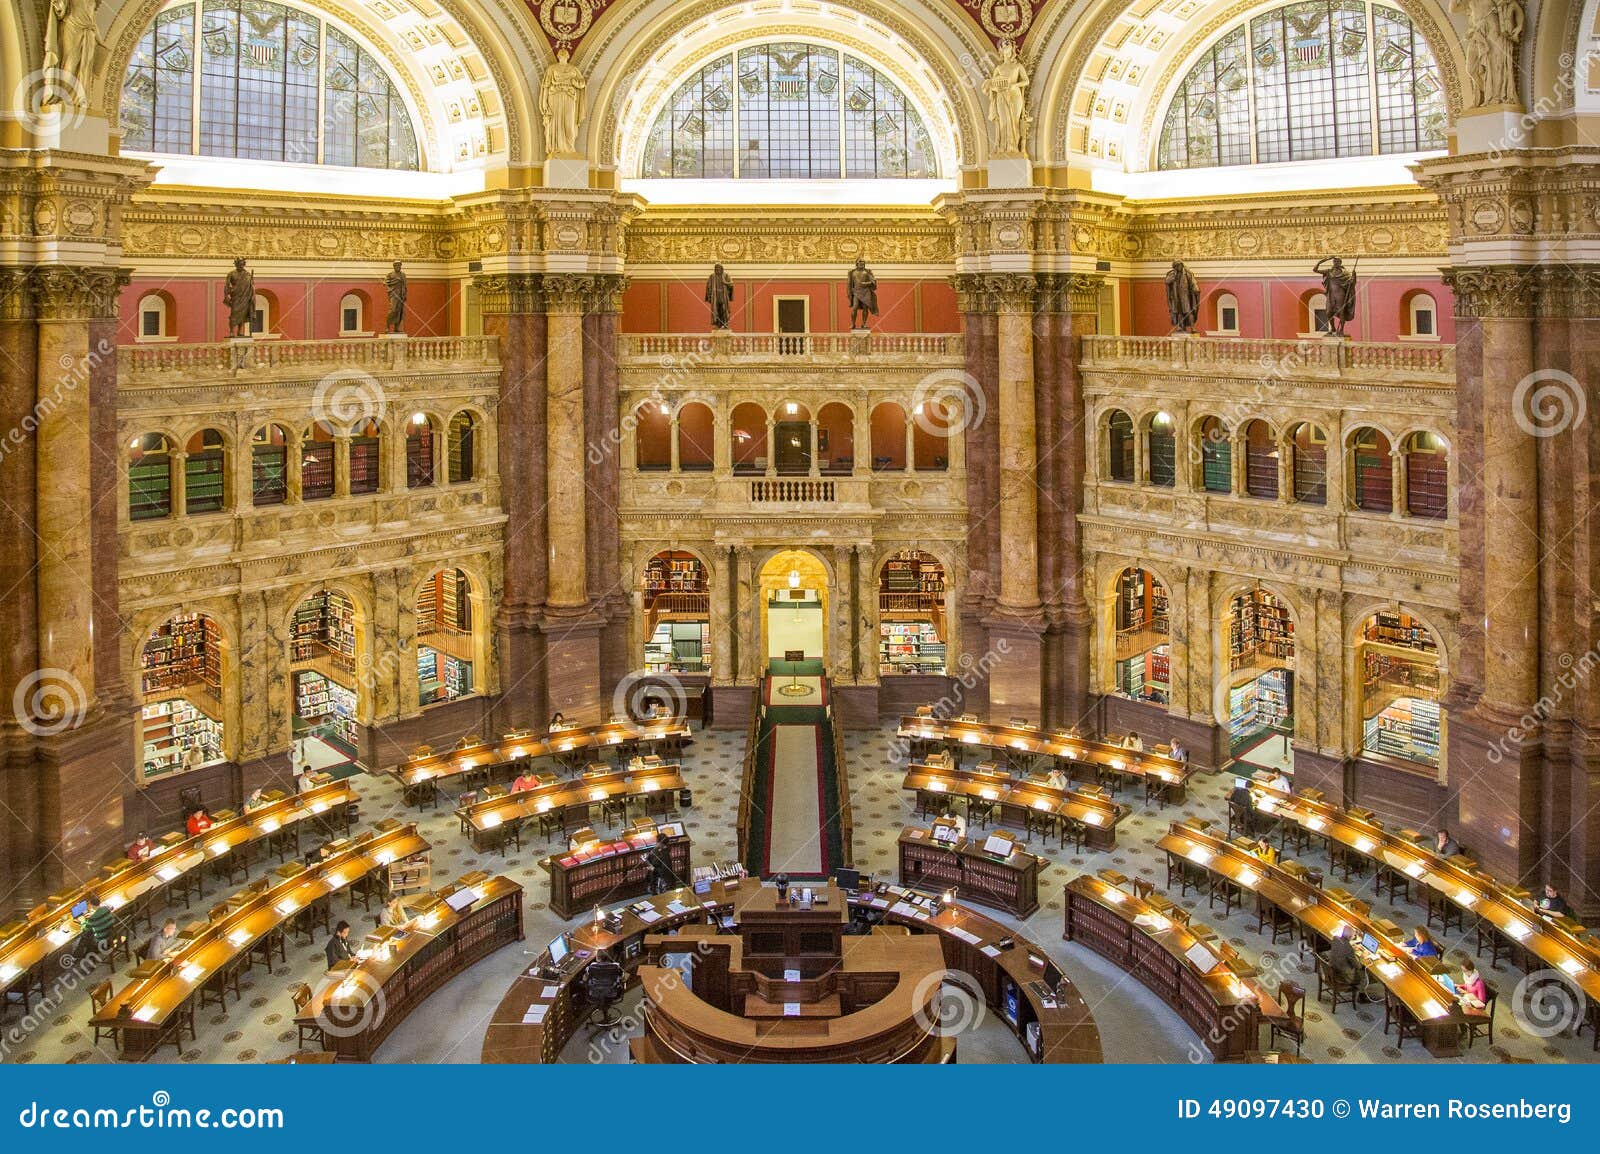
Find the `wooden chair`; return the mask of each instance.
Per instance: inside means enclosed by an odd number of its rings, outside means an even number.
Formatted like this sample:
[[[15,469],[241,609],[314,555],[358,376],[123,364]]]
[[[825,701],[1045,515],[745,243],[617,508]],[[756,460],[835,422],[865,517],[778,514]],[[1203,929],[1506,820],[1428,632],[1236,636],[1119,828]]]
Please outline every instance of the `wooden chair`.
[[[1305,1012],[1306,990],[1296,983],[1286,980],[1279,983],[1277,998],[1284,1011],[1282,1016],[1268,1019],[1269,1027],[1269,1048],[1275,1048],[1280,1034],[1294,1040],[1296,1055],[1300,1054],[1305,1035]]]
[[[562,808],[553,808],[537,815],[539,823],[539,832],[547,844],[556,836],[564,834],[565,826],[564,814]]]
[[[1479,918],[1475,926],[1475,946],[1478,953],[1488,952],[1490,959],[1490,968],[1497,971],[1502,955],[1510,957],[1513,952],[1512,944],[1489,922]]]
[[[1360,975],[1345,980],[1335,974],[1325,956],[1321,952],[1314,954],[1314,966],[1318,985],[1317,994],[1319,1003],[1325,1000],[1330,1002],[1331,1011],[1336,1014],[1340,1003],[1347,1002],[1354,1008],[1358,1003]]]
[[[1447,933],[1454,929],[1460,930],[1464,923],[1464,915],[1462,909],[1444,893],[1430,887],[1427,891],[1426,898],[1427,912],[1426,923],[1431,929],[1435,924],[1436,919],[1442,933]]]
[[[1061,825],[1058,815],[1049,810],[1035,810],[1030,808],[1025,813],[1025,831],[1030,839],[1037,833],[1042,844],[1047,846],[1051,835],[1056,836],[1059,845],[1062,841]]]
[[[1392,991],[1385,990],[1385,1009],[1384,1033],[1387,1035],[1392,1025],[1395,1029],[1398,1048],[1403,1048],[1404,1040],[1409,1037],[1421,1040],[1421,1024],[1411,1012]]]
[[[108,978],[95,985],[90,991],[91,1007],[91,1024],[94,1030],[92,1044],[96,1045],[100,1043],[102,1036],[108,1036],[114,1047],[121,1049],[121,1029],[117,1024],[108,1025],[92,1021],[109,1003],[113,995],[113,982]]]
[[[316,1043],[319,1048],[325,1048],[326,1042],[322,1027],[314,1022],[309,1024],[299,1019],[312,999],[314,993],[307,983],[298,983],[289,990],[292,997],[298,1033],[298,1046],[304,1048],[308,1038]]]
[[[1479,1036],[1486,1036],[1490,1047],[1494,1045],[1494,1022],[1498,996],[1498,988],[1492,984],[1485,982],[1487,996],[1483,1013],[1467,1013],[1464,1025],[1466,1046],[1469,1050]]]
[[[967,810],[968,822],[970,827],[987,829],[992,822],[994,817],[996,802],[979,798],[968,798],[967,803]]]
[[[1176,880],[1180,888],[1180,897],[1186,896],[1190,887],[1201,893],[1208,885],[1206,872],[1182,855],[1168,851],[1167,856],[1167,879],[1166,886],[1169,891]]]
[[[1136,897],[1142,900],[1148,899],[1154,891],[1154,883],[1147,880],[1135,878],[1132,882],[1133,889]]]
[[[1386,897],[1397,904],[1411,901],[1410,877],[1402,871],[1386,865],[1378,867],[1375,879],[1375,889],[1379,897]]]
[[[370,912],[372,901],[376,898],[381,901],[384,884],[384,876],[381,870],[372,870],[353,880],[347,889],[348,905],[351,910],[359,903],[364,911]]]
[[[1277,944],[1280,934],[1286,934],[1292,938],[1297,924],[1293,916],[1275,904],[1257,894],[1258,933],[1263,933],[1270,929],[1272,943]]]
[[[171,1043],[181,1056],[183,1051],[184,1035],[187,1034],[191,1040],[197,1041],[197,1034],[194,1003],[186,1000],[173,1010],[157,1043],[157,1047]]]
[[[1063,849],[1069,836],[1073,843],[1074,852],[1082,852],[1087,832],[1087,828],[1084,822],[1078,819],[1062,815],[1059,820],[1060,836],[1059,844]]]
[[[1366,856],[1351,848],[1336,842],[1330,844],[1330,858],[1334,869],[1345,881],[1349,881],[1353,876],[1365,876],[1368,863]]]
[[[246,955],[248,967],[252,968],[259,962],[263,965],[269,974],[273,974],[273,961],[274,953],[286,966],[286,936],[281,927],[276,927],[251,944]]]
[[[510,849],[513,844],[519,853],[522,848],[521,834],[522,830],[522,820],[514,819],[503,823],[497,832],[498,836],[495,840],[495,846],[502,855],[509,855]],[[606,808],[612,804],[608,802]]]
[[[237,1002],[242,1000],[240,976],[245,963],[242,959],[236,958],[221,968],[199,988],[199,1002],[202,1009],[214,1000],[219,1009],[226,1010],[226,995],[231,990]]]
[[[1243,903],[1241,886],[1225,876],[1215,874],[1211,875],[1208,896],[1208,908],[1214,908],[1219,896],[1224,901],[1224,916],[1228,917],[1235,908],[1242,908]]]

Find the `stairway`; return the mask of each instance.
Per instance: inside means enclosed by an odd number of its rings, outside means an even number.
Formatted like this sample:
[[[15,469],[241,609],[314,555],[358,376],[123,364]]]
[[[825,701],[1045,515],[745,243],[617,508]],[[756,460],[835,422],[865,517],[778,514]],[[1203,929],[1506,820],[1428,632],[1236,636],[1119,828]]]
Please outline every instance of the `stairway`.
[[[783,674],[766,676],[761,687],[762,714],[757,731],[757,760],[751,799],[753,837],[745,866],[753,874],[768,877],[781,872],[798,879],[823,878],[846,861],[840,824],[839,779],[827,678]]]

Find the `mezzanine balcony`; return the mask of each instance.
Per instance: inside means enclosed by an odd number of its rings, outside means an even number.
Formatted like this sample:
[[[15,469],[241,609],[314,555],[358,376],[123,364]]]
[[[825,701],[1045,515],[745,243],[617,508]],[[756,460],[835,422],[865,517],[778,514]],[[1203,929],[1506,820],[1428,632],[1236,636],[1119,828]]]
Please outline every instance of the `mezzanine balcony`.
[[[1284,379],[1331,378],[1402,383],[1406,381],[1453,382],[1455,374],[1455,345],[1430,342],[1363,342],[1328,336],[1289,339],[1177,336],[1092,335],[1084,337],[1082,361],[1085,368],[1202,373],[1262,375]]]

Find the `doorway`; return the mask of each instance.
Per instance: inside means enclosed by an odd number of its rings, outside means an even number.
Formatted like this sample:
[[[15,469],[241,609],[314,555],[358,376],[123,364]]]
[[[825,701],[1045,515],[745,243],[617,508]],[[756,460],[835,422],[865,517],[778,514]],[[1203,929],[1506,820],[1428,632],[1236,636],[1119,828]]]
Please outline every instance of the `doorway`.
[[[803,354],[806,350],[806,335],[809,329],[809,297],[776,297],[774,303],[775,313],[774,317],[780,353],[792,355]]]
[[[762,620],[768,666],[786,673],[801,672],[793,666],[795,656],[818,675],[825,666],[828,581],[825,568],[817,557],[803,550],[782,550],[769,559],[760,571],[759,580],[762,602]]]

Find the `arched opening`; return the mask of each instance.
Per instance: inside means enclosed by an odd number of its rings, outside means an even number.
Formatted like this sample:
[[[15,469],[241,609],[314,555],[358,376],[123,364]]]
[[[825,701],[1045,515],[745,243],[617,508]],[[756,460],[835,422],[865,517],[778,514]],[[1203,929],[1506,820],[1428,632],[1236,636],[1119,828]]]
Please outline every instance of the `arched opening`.
[[[759,580],[768,665],[776,673],[803,673],[820,674],[826,660],[825,626],[827,609],[828,581],[825,567],[815,555],[803,550],[782,550],[771,557],[760,569]]]
[[[879,574],[879,675],[941,674],[946,671],[948,620],[946,613],[947,576],[943,564],[930,554],[917,550],[900,550],[884,561]]]
[[[464,410],[452,417],[448,427],[447,464],[447,482],[452,484],[473,481],[476,476],[476,445],[477,423],[473,414]]]
[[[1207,492],[1227,494],[1232,492],[1232,445],[1230,429],[1219,417],[1207,416],[1200,421],[1197,432],[1200,448],[1200,487]]]
[[[136,341],[159,341],[169,338],[175,331],[175,324],[170,300],[163,293],[150,293],[142,297],[138,303]]]
[[[271,293],[259,292],[255,294],[249,333],[253,336],[271,334],[273,330],[272,326],[277,313],[275,301]]]
[[[446,568],[432,573],[423,584],[416,598],[417,645],[417,671],[419,686],[419,704],[426,706],[452,701],[475,694],[476,617],[472,603],[472,585],[466,573],[458,568]]]
[[[906,413],[902,406],[894,402],[883,402],[874,407],[870,416],[870,425],[872,456],[873,471],[903,471],[907,465],[906,426]]]
[[[435,459],[437,432],[431,418],[425,413],[418,412],[413,414],[407,424],[406,453],[407,487],[411,489],[429,487],[435,483]]]
[[[1248,495],[1255,498],[1274,500],[1279,496],[1279,450],[1272,429],[1265,421],[1258,419],[1250,421],[1244,431],[1245,463],[1245,488]]]
[[[343,295],[339,304],[339,331],[341,335],[362,335],[364,331],[367,303],[363,293],[351,292]]]
[[[1440,698],[1442,690],[1438,641],[1429,628],[1418,619],[1397,611],[1379,611],[1362,622],[1357,658],[1361,679],[1362,753],[1395,758],[1431,766],[1439,765],[1441,745]]]
[[[306,765],[318,773],[358,762],[360,689],[357,675],[361,628],[353,601],[337,590],[319,589],[300,602],[291,619],[290,664],[294,698],[293,714],[294,760],[297,772]]]
[[[369,417],[352,428],[349,443],[349,492],[353,495],[375,494],[380,488],[382,472],[382,430],[378,420]]]
[[[1289,744],[1293,731],[1294,623],[1286,603],[1260,587],[1233,597],[1225,623],[1229,673],[1226,705],[1231,755],[1237,759],[1259,767],[1288,770],[1293,767]]]
[[[332,498],[336,492],[335,461],[335,435],[331,425],[324,421],[316,421],[309,426],[301,440],[301,501],[308,502]]]
[[[144,778],[149,779],[192,770],[224,760],[224,738],[222,690],[225,654],[221,631],[214,620],[203,614],[175,615],[157,628],[140,650],[141,730]]]
[[[1306,335],[1331,332],[1331,328],[1326,295],[1321,292],[1315,292],[1307,295],[1302,299],[1301,332]]]
[[[1406,509],[1411,516],[1433,519],[1446,519],[1449,514],[1448,464],[1448,447],[1442,438],[1430,432],[1419,430],[1405,439]]]
[[[1400,333],[1414,340],[1439,340],[1437,306],[1432,294],[1417,289],[1404,297]]]
[[[1118,575],[1116,583],[1114,692],[1122,696],[1165,706],[1170,703],[1170,635],[1168,590],[1150,571],[1139,568],[1126,568]]]
[[[1300,423],[1292,430],[1290,440],[1292,480],[1294,498],[1297,503],[1325,505],[1327,472],[1326,455],[1326,434],[1312,423]]]
[[[172,516],[173,460],[173,444],[169,438],[159,433],[148,433],[134,438],[130,443],[128,466],[129,517],[130,521],[142,521]]]
[[[258,507],[282,504],[288,500],[288,448],[291,436],[282,425],[270,424],[256,430],[251,439],[251,477],[252,505]]]
[[[953,422],[949,406],[942,400],[934,398],[920,401],[914,405],[912,415],[913,458],[915,471],[944,471],[948,469],[950,451],[949,444]]]
[[[184,468],[185,476],[184,495],[185,512],[190,515],[218,512],[223,510],[227,503],[227,463],[225,441],[222,433],[215,429],[205,429],[192,435],[186,443]]]
[[[1136,476],[1136,459],[1133,422],[1130,416],[1122,410],[1114,410],[1109,413],[1106,423],[1106,475],[1110,480],[1132,483]]]
[[[809,409],[796,401],[782,403],[773,429],[776,472],[780,475],[807,475],[810,471],[813,431]]]
[[[714,449],[715,427],[713,410],[707,405],[699,402],[688,402],[677,411],[679,468],[683,471],[708,472],[714,468]]]
[[[1217,335],[1238,335],[1240,331],[1239,305],[1235,294],[1224,292],[1217,295],[1215,302],[1215,331]]]
[[[1167,412],[1158,412],[1151,417],[1146,428],[1146,447],[1149,481],[1153,486],[1174,487],[1176,482],[1176,442],[1174,421]]]
[[[849,407],[836,401],[822,406],[818,413],[817,430],[817,448],[819,471],[824,475],[850,475],[854,468],[854,415]]]
[[[760,405],[746,402],[736,405],[732,412],[730,422],[731,461],[734,472],[740,474],[760,474],[765,472],[768,458],[766,413]]]
[[[635,412],[635,465],[639,471],[666,471],[670,469],[672,452],[670,407],[666,402],[648,401],[639,405]]]
[[[712,643],[709,619],[709,573],[698,557],[685,551],[667,550],[656,554],[647,564],[644,576],[645,648],[644,660],[647,673],[707,673],[710,668]]]
[[[1354,505],[1360,510],[1377,513],[1390,513],[1393,508],[1393,466],[1391,444],[1386,435],[1371,426],[1354,430],[1350,438],[1352,473],[1354,481],[1352,493]]]

